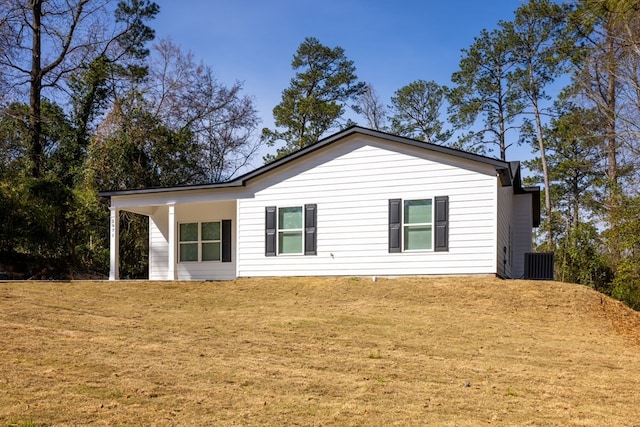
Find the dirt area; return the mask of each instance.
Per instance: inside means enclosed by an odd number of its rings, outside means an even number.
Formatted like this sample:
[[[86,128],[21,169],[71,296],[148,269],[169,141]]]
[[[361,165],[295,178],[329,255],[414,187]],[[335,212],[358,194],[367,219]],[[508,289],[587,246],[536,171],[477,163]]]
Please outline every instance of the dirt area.
[[[304,278],[282,279],[245,279],[228,282],[0,282],[0,425],[30,426],[131,425],[157,426],[216,425],[378,426],[382,425],[495,426],[639,426],[640,420],[640,314],[588,288],[569,284],[458,277],[431,279]]]

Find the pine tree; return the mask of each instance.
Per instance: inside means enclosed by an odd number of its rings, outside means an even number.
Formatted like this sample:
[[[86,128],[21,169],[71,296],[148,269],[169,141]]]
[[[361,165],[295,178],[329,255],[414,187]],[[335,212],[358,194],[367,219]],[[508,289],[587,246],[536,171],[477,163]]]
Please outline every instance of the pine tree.
[[[321,44],[317,38],[307,37],[299,47],[292,61],[292,68],[297,71],[288,88],[282,92],[282,101],[273,110],[275,125],[279,130],[263,129],[262,138],[270,147],[282,140],[285,145],[277,150],[277,154],[264,156],[267,162],[282,157],[316,142],[321,136],[331,129],[337,127],[349,101],[354,99],[365,91],[365,83],[358,82],[353,61],[347,60],[343,48],[339,47],[330,48]]]

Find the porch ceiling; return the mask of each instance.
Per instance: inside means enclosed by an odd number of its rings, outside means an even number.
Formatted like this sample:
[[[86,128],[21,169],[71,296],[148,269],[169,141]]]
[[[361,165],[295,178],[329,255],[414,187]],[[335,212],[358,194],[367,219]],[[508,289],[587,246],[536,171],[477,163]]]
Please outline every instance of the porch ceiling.
[[[133,213],[142,215],[149,216],[153,215],[157,210],[159,206],[130,206],[132,207],[120,208],[118,210],[131,212]]]

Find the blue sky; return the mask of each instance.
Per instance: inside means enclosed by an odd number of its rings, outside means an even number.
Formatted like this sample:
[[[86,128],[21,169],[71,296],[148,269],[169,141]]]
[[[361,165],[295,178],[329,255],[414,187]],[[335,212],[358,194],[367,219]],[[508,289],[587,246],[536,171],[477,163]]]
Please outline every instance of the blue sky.
[[[237,80],[244,83],[244,93],[254,97],[262,122],[261,127],[273,127],[272,108],[280,102],[282,92],[295,74],[290,65],[294,53],[306,36],[317,37],[322,44],[332,47],[341,46],[350,60],[354,61],[359,79],[372,84],[381,100],[386,104],[397,89],[418,79],[431,80],[444,85],[450,84],[450,76],[457,68],[461,55],[461,49],[469,47],[483,28],[493,29],[500,20],[510,20],[522,0],[396,0],[392,1],[370,0],[332,0],[318,1],[296,0],[181,0],[156,0],[162,10],[153,23],[157,39],[169,38],[210,67],[221,82],[229,85]],[[507,154],[513,159],[527,155],[528,147]],[[359,124],[366,125],[362,118]]]

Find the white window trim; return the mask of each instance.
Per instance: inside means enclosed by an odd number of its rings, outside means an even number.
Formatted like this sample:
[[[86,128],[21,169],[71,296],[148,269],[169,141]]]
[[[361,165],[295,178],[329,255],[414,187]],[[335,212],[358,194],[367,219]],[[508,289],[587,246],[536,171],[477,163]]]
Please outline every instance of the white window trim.
[[[178,264],[210,263],[218,263],[222,262],[222,220],[215,220],[191,221],[179,222],[176,231],[178,235],[176,240],[178,248],[177,255]],[[202,240],[202,223],[212,223],[217,221],[220,225],[220,240]],[[220,243],[220,260],[212,260],[202,261],[202,243]],[[193,223],[197,224],[198,239],[195,241],[188,241],[182,242],[180,239],[180,225],[187,224],[193,224]],[[181,244],[197,244],[198,255],[197,260],[191,261],[181,261]]]
[[[435,240],[434,226],[435,220],[435,197],[426,197],[422,198],[402,199],[401,208],[401,221],[402,231],[400,236],[401,242],[402,253],[432,252],[434,252]],[[425,200],[431,200],[431,223],[419,223],[405,224],[405,202],[422,201]],[[405,249],[405,227],[419,227],[422,226],[431,226],[431,243],[429,249]]]
[[[304,205],[286,205],[282,206],[276,206],[276,253],[278,257],[285,256],[299,256],[304,255],[305,241],[304,223],[305,219],[305,210]],[[285,209],[287,208],[300,208],[302,217],[301,218],[301,222],[302,228],[296,229],[280,229],[280,209]],[[300,252],[292,253],[282,253],[280,250],[280,232],[300,232],[301,236],[301,243]]]

